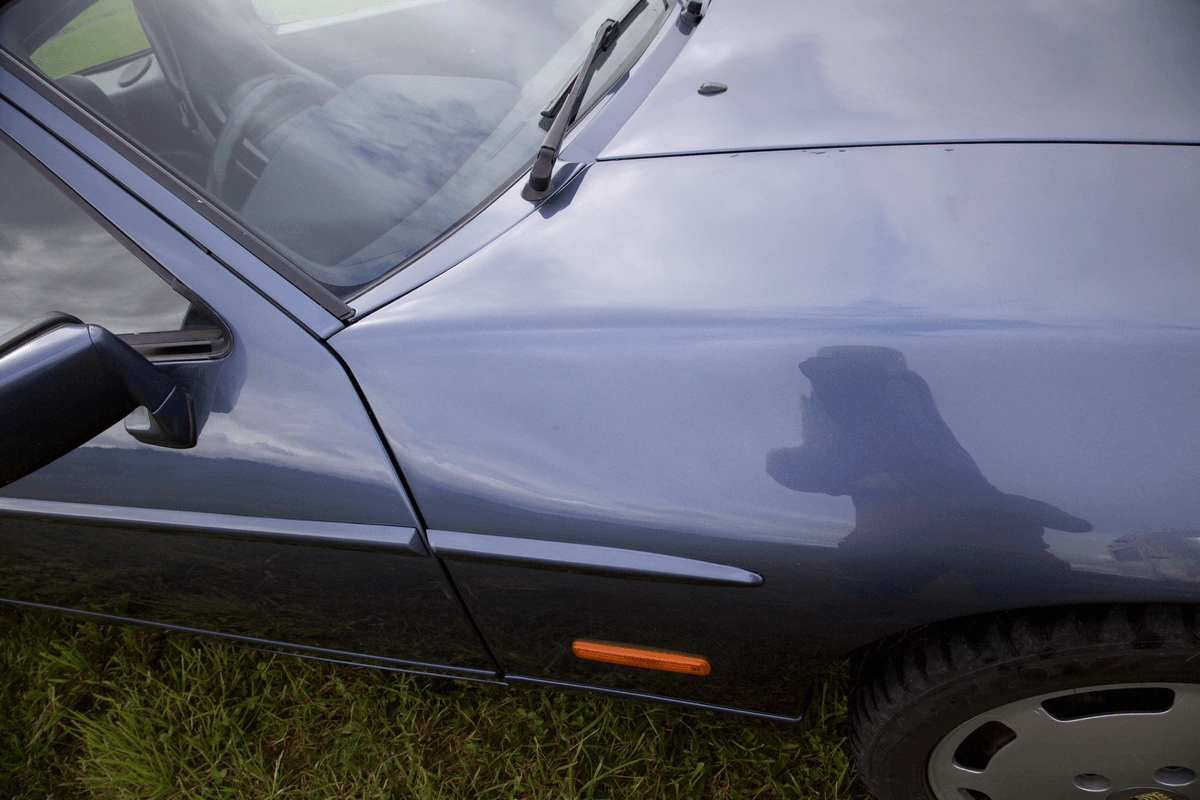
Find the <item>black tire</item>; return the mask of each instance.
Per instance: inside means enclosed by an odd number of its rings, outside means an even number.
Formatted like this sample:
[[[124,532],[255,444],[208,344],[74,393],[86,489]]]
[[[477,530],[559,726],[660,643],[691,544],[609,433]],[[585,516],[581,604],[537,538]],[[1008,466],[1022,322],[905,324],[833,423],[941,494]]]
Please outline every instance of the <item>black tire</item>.
[[[863,781],[879,800],[1055,800],[1059,798],[1200,800],[1200,639],[1197,634],[1197,610],[1191,606],[1122,605],[996,615],[922,630],[880,646],[864,657],[851,700],[851,746]]]

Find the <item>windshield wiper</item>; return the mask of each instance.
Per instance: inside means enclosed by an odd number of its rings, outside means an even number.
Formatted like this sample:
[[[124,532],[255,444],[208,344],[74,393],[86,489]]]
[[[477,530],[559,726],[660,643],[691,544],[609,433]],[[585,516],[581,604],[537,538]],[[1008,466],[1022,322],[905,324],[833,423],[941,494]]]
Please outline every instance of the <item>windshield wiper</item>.
[[[595,71],[600,54],[608,50],[646,0],[639,0],[621,22],[610,19],[601,24],[585,59],[562,102],[556,104],[558,112],[553,114],[553,121],[540,148],[526,185],[522,191],[522,197],[527,200],[537,200],[549,196],[552,171],[568,126],[573,120],[578,111],[587,88]]]

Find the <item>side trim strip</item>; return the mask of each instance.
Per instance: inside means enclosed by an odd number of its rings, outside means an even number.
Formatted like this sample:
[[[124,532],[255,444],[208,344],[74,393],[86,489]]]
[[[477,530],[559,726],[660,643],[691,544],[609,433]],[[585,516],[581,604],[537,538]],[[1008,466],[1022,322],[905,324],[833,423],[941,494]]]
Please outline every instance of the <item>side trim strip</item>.
[[[696,560],[648,552],[609,547],[437,530],[427,530],[427,536],[435,555],[448,560],[488,563],[592,574],[614,577],[681,583],[741,587],[753,587],[763,584],[763,578],[758,574],[734,567]]]
[[[514,684],[531,684],[561,690],[578,691],[644,701],[650,701],[695,709],[699,709],[788,724],[800,723],[811,704],[812,688],[811,683],[806,691],[806,697],[800,705],[801,713],[793,717],[705,703],[667,696],[621,690],[591,685],[572,683],[510,674],[504,676],[505,683]]]
[[[35,519],[76,525],[285,543],[295,545],[357,550],[384,551],[396,554],[427,557],[428,553],[413,527],[409,527],[241,516],[184,511],[82,504],[0,497],[0,518]]]

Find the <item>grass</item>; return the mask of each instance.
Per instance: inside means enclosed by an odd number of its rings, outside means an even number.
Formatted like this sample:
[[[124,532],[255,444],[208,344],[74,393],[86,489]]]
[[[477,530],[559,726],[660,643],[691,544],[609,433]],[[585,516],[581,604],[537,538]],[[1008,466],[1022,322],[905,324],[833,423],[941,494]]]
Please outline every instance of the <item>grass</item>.
[[[844,747],[846,671],[835,668],[819,678],[809,727],[779,727],[718,715],[592,696],[449,682],[244,650],[142,627],[113,625],[0,607],[0,796],[11,798],[293,798],[804,798],[808,800],[867,799]]]
[[[131,0],[99,0],[70,22],[60,31],[32,54],[32,60],[43,72],[53,79],[148,49],[149,45],[138,19]]]

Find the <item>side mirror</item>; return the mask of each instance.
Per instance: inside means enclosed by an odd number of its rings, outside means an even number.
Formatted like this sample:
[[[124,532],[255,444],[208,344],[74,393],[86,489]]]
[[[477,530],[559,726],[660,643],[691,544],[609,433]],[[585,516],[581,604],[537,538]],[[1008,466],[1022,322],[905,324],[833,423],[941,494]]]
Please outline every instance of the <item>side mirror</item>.
[[[0,338],[0,486],[4,486],[68,453],[138,409],[144,412],[129,419],[125,428],[139,441],[164,447],[185,448],[195,446],[197,434],[193,401],[186,391],[127,344],[102,327],[83,323],[72,315],[53,313],[18,328]]]

